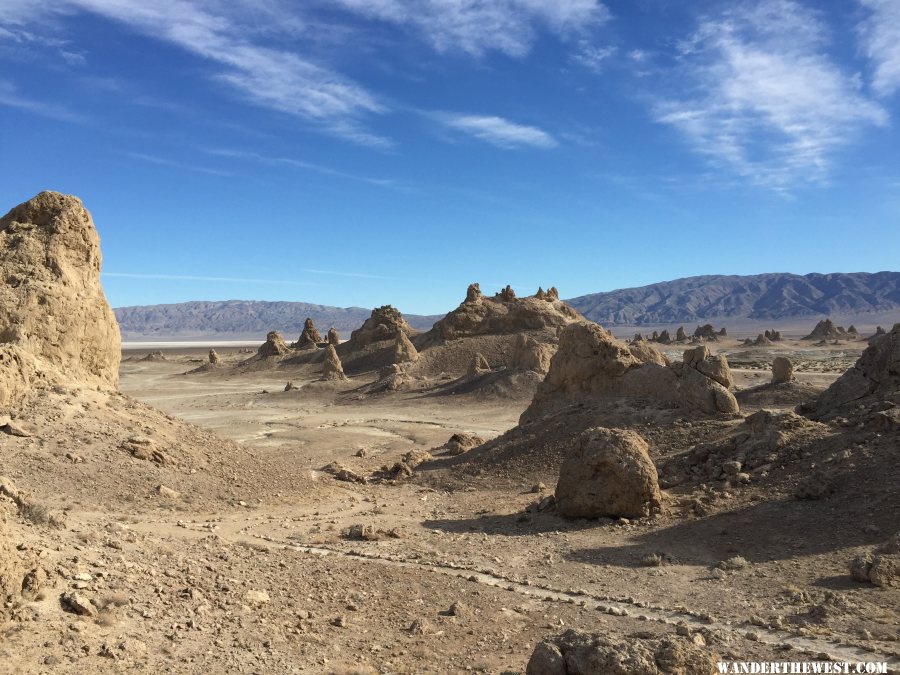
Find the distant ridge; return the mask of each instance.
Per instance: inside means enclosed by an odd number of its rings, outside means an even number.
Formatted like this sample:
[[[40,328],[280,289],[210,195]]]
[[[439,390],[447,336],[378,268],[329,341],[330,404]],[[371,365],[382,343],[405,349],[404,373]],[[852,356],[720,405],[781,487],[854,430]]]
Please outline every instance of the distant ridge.
[[[774,273],[748,276],[714,275],[690,277],[638,287],[580,296],[567,301],[586,317],[607,327],[674,325],[728,320],[729,325],[772,323],[770,327],[797,319],[805,321],[827,317],[866,317],[890,325],[892,321],[900,321],[900,272],[796,274]],[[370,315],[372,309],[356,307],[342,308],[305,303],[232,300],[216,302],[201,301],[172,304],[118,308],[114,309],[124,340],[209,338],[219,336],[262,340],[268,330],[280,330],[289,339],[296,339],[308,315],[323,332],[333,326],[346,337]],[[442,315],[403,314],[416,330],[428,330]]]
[[[567,301],[589,319],[606,326],[626,325],[631,326],[690,323],[718,319],[731,319],[743,322],[764,321],[780,321],[804,317],[848,316],[900,312],[900,272],[879,272],[875,273],[843,273],[798,275],[786,273],[771,273],[748,276],[714,275],[690,277],[639,287],[581,296]]]
[[[343,308],[299,302],[281,302],[231,300],[227,301],[195,301],[183,303],[125,307],[114,309],[124,340],[208,338],[223,334],[230,337],[265,340],[266,331],[280,330],[290,342],[300,335],[305,318],[310,317],[323,333],[333,326],[346,337],[370,316],[371,309],[356,307]],[[439,316],[404,315],[409,323],[418,330],[429,330]]]

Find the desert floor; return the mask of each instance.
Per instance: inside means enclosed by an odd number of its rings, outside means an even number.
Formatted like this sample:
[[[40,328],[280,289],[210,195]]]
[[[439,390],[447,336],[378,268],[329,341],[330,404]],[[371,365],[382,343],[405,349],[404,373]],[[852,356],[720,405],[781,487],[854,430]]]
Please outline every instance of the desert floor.
[[[531,397],[437,396],[428,382],[410,391],[375,396],[364,394],[365,376],[340,384],[321,383],[313,370],[289,373],[295,388],[285,392],[286,375],[279,371],[186,373],[205,362],[205,349],[169,349],[164,360],[141,360],[147,351],[124,351],[121,372],[122,393],[244,445],[255,457],[213,500],[191,491],[191,498],[155,499],[140,495],[141,508],[98,509],[92,500],[66,505],[66,527],[36,530],[29,546],[68,575],[64,585],[110,600],[98,619],[57,611],[60,587],[33,606],[34,618],[45,622],[37,640],[26,621],[6,637],[9,672],[86,672],[103,671],[413,673],[522,672],[536,643],[569,627],[626,638],[685,633],[729,659],[806,660],[827,655],[840,660],[899,661],[900,591],[855,583],[846,572],[849,558],[884,540],[896,528],[895,513],[880,511],[864,490],[837,500],[803,501],[750,484],[706,498],[701,516],[681,507],[704,495],[671,488],[665,513],[652,519],[571,521],[529,507],[554,490],[555,472],[538,470],[525,475],[426,469],[405,480],[345,482],[322,470],[333,461],[363,476],[394,463],[409,451],[437,449],[455,432],[475,433],[489,440],[514,426]],[[800,381],[825,387],[854,361],[864,345],[818,348],[792,343],[769,349],[746,349],[735,341],[726,344],[739,390],[768,380],[772,354],[792,354]],[[249,355],[233,347],[218,351],[227,365]],[[684,423],[685,436],[704,435],[704,422]],[[724,571],[716,565],[737,556],[746,561]]]

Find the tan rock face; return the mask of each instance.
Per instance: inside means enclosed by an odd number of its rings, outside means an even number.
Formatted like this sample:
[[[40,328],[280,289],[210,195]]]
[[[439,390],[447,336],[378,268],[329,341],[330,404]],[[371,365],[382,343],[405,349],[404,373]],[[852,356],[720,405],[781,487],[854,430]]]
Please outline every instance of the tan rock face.
[[[523,334],[518,334],[509,365],[511,369],[526,370],[546,374],[549,370],[551,359],[556,349],[555,345],[539,342],[533,338]]]
[[[327,336],[327,342],[334,346],[339,346],[341,339],[339,332],[333,327],[328,330]]]
[[[531,404],[521,417],[521,422],[525,423],[570,405],[621,397],[652,399],[670,405],[674,404],[691,411],[709,414],[720,413],[734,413],[739,410],[737,401],[722,382],[731,382],[730,370],[725,358],[711,357],[705,346],[685,351],[686,362],[669,365],[666,359],[650,343],[643,341],[630,346],[621,342],[600,326],[589,322],[569,324],[560,334],[559,348],[551,361],[549,372],[537,390]]]
[[[120,337],[117,323],[100,284],[101,256],[99,238],[90,215],[77,198],[53,192],[44,192],[14,208],[0,220],[0,270],[3,280],[0,290],[0,405],[7,405],[35,386],[56,383],[110,389],[117,388],[120,356]]]
[[[279,332],[272,331],[267,334],[266,342],[259,347],[257,352],[260,357],[270,357],[279,356],[287,354],[290,350],[283,337]]]
[[[542,293],[541,297],[535,296],[520,298],[508,287],[493,297],[484,297],[474,283],[468,290],[466,300],[457,308],[435,323],[429,334],[430,339],[441,341],[478,335],[518,333],[523,331],[562,327],[583,318],[574,308],[558,300],[558,294],[554,288]]]
[[[210,349],[208,355],[208,359],[209,363],[214,365],[220,363],[220,358],[215,349]]]
[[[394,346],[393,362],[398,364],[418,361],[419,355],[416,348],[404,332],[400,331],[397,335]]]
[[[413,330],[406,321],[399,310],[389,305],[385,305],[372,311],[371,315],[360,328],[352,332],[350,341],[354,349],[365,347],[373,343],[395,339],[401,332],[407,335],[413,334]]]
[[[772,382],[776,384],[790,382],[794,380],[794,370],[792,362],[789,358],[782,356],[777,356],[773,359],[772,368]]]
[[[650,457],[647,444],[639,435],[631,431],[613,430],[597,427],[584,432],[576,439],[573,451],[562,465],[556,491],[557,508],[562,516],[578,518],[617,517],[637,518],[646,516],[660,507],[661,499],[656,468]]]
[[[342,380],[346,379],[341,362],[334,345],[328,344],[325,351],[325,356],[323,362],[323,370],[322,377],[326,380]]]
[[[323,342],[323,338],[315,326],[312,318],[306,318],[302,332],[296,343],[292,347],[299,349],[316,349],[318,344]]]

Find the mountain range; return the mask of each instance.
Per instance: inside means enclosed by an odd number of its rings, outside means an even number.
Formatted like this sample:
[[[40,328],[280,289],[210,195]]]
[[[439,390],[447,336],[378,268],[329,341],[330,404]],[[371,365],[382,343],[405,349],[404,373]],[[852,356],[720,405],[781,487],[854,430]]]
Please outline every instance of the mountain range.
[[[872,273],[793,274],[773,273],[748,276],[724,275],[695,276],[644,286],[578,296],[567,301],[586,317],[605,326],[658,326],[727,321],[732,325],[772,324],[826,317],[868,317],[886,323],[900,320],[900,272]],[[333,326],[346,337],[370,315],[371,309],[356,307],[342,308],[298,302],[230,301],[199,301],[173,304],[116,308],[115,312],[124,340],[209,338],[219,336],[235,339],[256,339],[273,329],[281,330],[290,340],[299,335],[307,315],[323,331]],[[404,314],[407,320],[417,330],[428,330],[441,315]]]
[[[744,322],[775,321],[805,317],[850,316],[892,312],[900,310],[900,272],[880,272],[876,273],[843,273],[798,275],[786,273],[771,273],[748,276],[722,275],[695,276],[639,287],[580,296],[567,301],[587,317],[603,325],[625,325],[630,326],[676,324],[728,319]]]

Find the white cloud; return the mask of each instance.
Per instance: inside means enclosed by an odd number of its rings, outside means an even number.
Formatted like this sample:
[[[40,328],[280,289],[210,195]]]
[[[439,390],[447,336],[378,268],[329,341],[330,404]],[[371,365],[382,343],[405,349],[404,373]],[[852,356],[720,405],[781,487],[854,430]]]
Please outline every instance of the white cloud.
[[[536,127],[518,124],[497,116],[460,115],[440,114],[437,118],[448,127],[460,131],[504,149],[509,149],[521,147],[550,148],[558,145],[557,141],[548,133]]]
[[[896,0],[860,0],[861,4],[871,11],[871,16],[860,25],[860,37],[867,56],[872,60],[874,68],[872,84],[875,91],[884,96],[895,93],[900,87],[900,2]]]
[[[38,2],[30,7],[22,6],[18,15],[14,12],[16,5],[8,0],[0,0],[0,19],[12,25],[24,23],[27,12],[41,12],[51,15],[86,11],[123,24],[147,36],[170,43],[216,64],[219,69],[214,76],[252,103],[302,119],[330,132],[363,144],[378,146],[390,145],[389,141],[367,130],[362,121],[367,115],[385,112],[385,106],[361,85],[292,51],[269,46],[271,40],[259,38],[260,30],[247,30],[259,16],[241,18],[233,4],[217,5],[216,1],[180,0],[156,0],[152,2],[137,0],[63,0],[51,5]],[[42,18],[33,14],[28,17],[32,21]]]
[[[834,152],[867,126],[887,124],[887,112],[861,93],[857,78],[846,73],[824,53],[828,33],[817,14],[792,0],[760,0],[703,20],[695,33],[679,47],[686,80],[676,84],[687,93],[658,102],[654,110],[658,120],[679,129],[700,152],[754,182],[783,192],[801,183],[821,183],[827,179]]]
[[[497,51],[516,57],[524,56],[529,50],[539,27],[544,27],[560,35],[577,33],[608,19],[610,13],[599,0],[337,0],[346,8],[363,16],[407,27],[419,32],[439,52],[461,51],[478,57],[489,51]]]
[[[617,49],[612,46],[597,47],[586,41],[582,41],[579,45],[578,49],[571,57],[574,62],[597,74],[601,73],[606,63],[606,61],[616,53]]]

